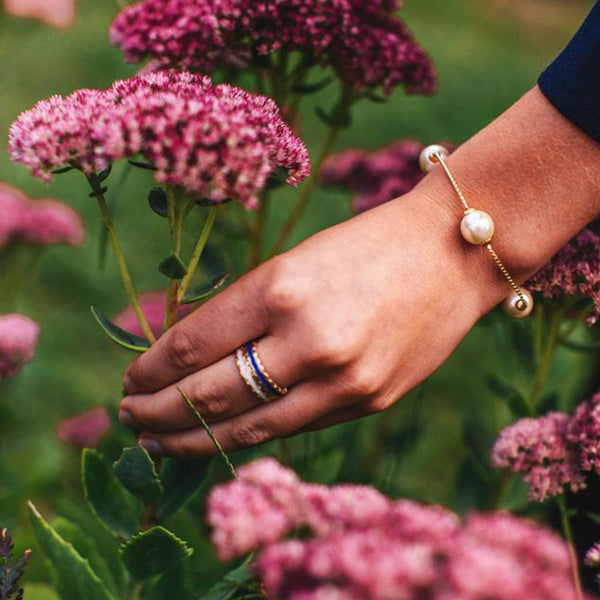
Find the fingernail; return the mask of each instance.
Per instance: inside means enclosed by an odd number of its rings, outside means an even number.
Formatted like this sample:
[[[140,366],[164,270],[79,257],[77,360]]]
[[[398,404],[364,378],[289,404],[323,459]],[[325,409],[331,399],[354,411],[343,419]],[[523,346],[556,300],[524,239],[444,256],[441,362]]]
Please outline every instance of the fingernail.
[[[123,380],[123,388],[125,395],[132,394],[134,391],[134,387],[133,382],[129,374],[126,374]]]
[[[160,456],[164,454],[164,451],[162,447],[159,442],[153,439],[141,439],[140,444],[147,450],[150,455],[155,456]]]
[[[135,420],[133,416],[129,411],[125,410],[121,410],[119,414],[119,419],[121,424],[129,428],[135,428],[136,424]]]

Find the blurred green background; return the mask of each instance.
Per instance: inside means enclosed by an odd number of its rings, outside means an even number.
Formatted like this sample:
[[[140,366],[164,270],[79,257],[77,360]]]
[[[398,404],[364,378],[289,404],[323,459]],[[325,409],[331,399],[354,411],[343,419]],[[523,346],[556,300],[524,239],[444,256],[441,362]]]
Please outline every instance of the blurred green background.
[[[114,316],[127,302],[110,255],[104,269],[98,268],[100,221],[82,176],[71,173],[57,178],[50,188],[32,179],[24,169],[11,164],[5,150],[0,153],[0,179],[24,189],[34,197],[50,196],[66,201],[83,215],[89,232],[83,249],[49,248],[32,268],[0,290],[0,314],[14,285],[20,286],[17,308],[43,325],[36,360],[0,391],[0,525],[14,528],[20,547],[32,541],[25,517],[25,499],[32,498],[49,515],[65,493],[82,501],[77,452],[58,443],[54,429],[60,420],[95,405],[118,406],[121,375],[131,356],[112,345],[92,320],[88,307],[93,304]],[[352,480],[375,484],[389,494],[444,504],[460,510],[483,502],[479,493],[470,486],[465,456],[467,447],[479,436],[484,447],[510,418],[498,387],[489,385],[490,376],[510,379],[513,386],[525,389],[532,383],[514,344],[493,314],[472,332],[448,363],[418,390],[414,391],[387,414],[292,441],[294,464],[309,478],[325,481]],[[571,0],[406,0],[403,17],[432,57],[439,73],[439,92],[432,98],[408,97],[398,90],[386,105],[364,103],[357,106],[353,126],[339,139],[338,148],[354,146],[372,149],[407,136],[429,142],[444,140],[460,143],[479,130],[535,84],[537,76],[569,39],[593,2]],[[119,52],[109,46],[106,31],[119,6],[112,0],[80,0],[76,25],[67,31],[56,31],[43,25],[0,15],[0,138],[4,139],[14,117],[39,99],[83,87],[107,86],[116,78],[132,75],[137,67],[125,65]],[[164,223],[148,210],[145,199],[151,176],[136,172],[115,201],[116,221],[139,292],[155,290],[165,281],[154,267],[168,252]],[[571,406],[585,398],[593,385],[594,366],[589,357],[562,351],[553,364],[550,387],[558,393],[558,406]],[[317,191],[294,241],[350,216],[349,197],[335,190]],[[312,103],[327,106],[333,102],[326,91],[307,101],[302,135],[312,149],[317,149],[323,125],[313,116]],[[283,191],[276,203],[275,225],[288,210],[293,196]],[[221,248],[222,253],[241,252],[239,242]],[[516,340],[528,325],[518,325],[513,333]]]

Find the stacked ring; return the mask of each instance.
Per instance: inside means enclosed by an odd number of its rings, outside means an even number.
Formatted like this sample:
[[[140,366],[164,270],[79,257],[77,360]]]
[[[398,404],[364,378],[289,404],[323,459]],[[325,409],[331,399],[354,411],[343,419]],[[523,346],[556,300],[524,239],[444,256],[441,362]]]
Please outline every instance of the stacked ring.
[[[276,383],[266,370],[259,355],[256,341],[252,341],[239,348],[236,352],[236,361],[239,373],[243,380],[253,393],[257,397],[263,402],[269,402],[284,395],[288,392],[287,388]]]

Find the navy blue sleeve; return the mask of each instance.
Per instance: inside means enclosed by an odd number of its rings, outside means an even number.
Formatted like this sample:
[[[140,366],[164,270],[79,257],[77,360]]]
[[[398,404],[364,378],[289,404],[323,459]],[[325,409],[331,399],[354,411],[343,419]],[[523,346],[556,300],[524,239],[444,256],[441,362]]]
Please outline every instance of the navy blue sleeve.
[[[595,140],[600,142],[600,1],[595,5],[578,32],[568,45],[553,63],[539,77],[538,84],[545,96],[565,117]]]

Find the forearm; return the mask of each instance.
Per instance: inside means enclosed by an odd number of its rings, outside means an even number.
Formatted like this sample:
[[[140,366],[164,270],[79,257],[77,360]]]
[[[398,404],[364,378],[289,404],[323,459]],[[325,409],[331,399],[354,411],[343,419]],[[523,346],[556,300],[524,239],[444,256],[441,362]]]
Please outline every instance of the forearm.
[[[600,145],[576,128],[553,107],[536,87],[489,125],[455,151],[447,161],[472,206],[486,211],[493,217],[496,227],[494,246],[515,278],[522,282],[547,262],[558,249],[600,213]],[[450,184],[441,169],[434,169],[415,190],[416,201],[429,211],[437,212],[438,228],[447,228],[437,242],[460,263],[463,270],[476,271],[477,279],[471,285],[482,285],[486,292],[483,302],[493,306],[509,293],[506,282],[492,264],[486,252],[463,242],[458,231],[462,208]],[[399,207],[404,202],[402,198],[394,202]]]

